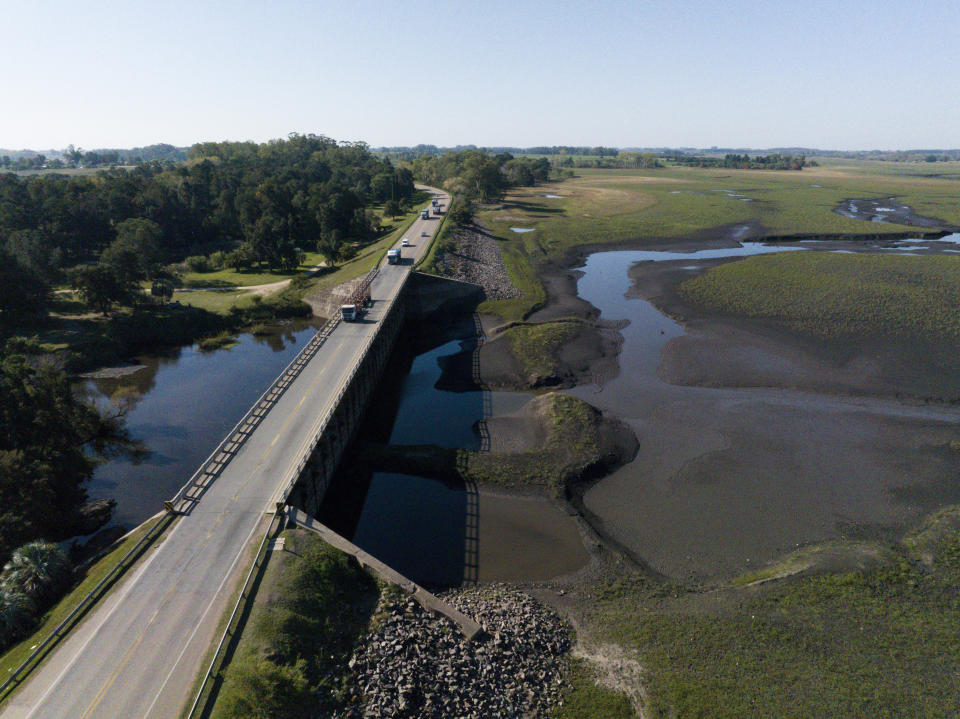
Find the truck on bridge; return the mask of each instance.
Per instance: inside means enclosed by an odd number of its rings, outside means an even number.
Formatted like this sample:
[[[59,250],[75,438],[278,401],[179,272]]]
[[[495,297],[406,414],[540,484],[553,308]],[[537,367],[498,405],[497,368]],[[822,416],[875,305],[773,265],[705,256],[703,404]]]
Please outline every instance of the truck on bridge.
[[[347,303],[340,305],[341,321],[350,322],[356,321],[364,312],[371,302],[370,284],[377,271],[373,270],[367,275],[356,288],[349,298]]]
[[[429,209],[425,209],[421,211],[421,219],[429,219]]]
[[[388,250],[387,254],[387,258],[388,264],[400,264],[402,259],[401,252],[401,248],[396,248]]]

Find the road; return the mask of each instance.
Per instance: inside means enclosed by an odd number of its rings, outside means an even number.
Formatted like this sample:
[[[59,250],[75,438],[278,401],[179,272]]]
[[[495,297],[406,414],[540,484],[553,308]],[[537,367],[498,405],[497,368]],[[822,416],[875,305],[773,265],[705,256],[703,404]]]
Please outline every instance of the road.
[[[411,270],[412,260],[400,265],[383,265],[371,287],[374,305],[362,323],[340,323],[189,514],[182,517],[164,539],[55,651],[3,708],[2,719],[170,718],[179,715],[216,633],[216,626],[249,564],[273,502],[299,458],[295,454],[311,434],[316,420],[330,409],[337,392],[377,327],[381,312]],[[420,232],[435,233],[440,222],[417,219],[406,235],[413,246],[402,249],[405,258],[419,259],[429,241]],[[428,188],[448,208],[450,199],[440,191]]]

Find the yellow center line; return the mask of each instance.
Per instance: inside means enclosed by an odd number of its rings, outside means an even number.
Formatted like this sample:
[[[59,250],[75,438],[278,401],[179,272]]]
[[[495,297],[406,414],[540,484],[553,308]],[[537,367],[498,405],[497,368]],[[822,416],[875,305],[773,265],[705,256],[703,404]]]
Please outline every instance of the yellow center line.
[[[125,653],[117,667],[111,673],[96,694],[92,702],[82,716],[81,719],[87,719],[91,713],[101,702],[119,674],[131,658],[132,654],[142,641],[151,625],[159,614],[159,608],[154,613],[147,624],[133,643]]]

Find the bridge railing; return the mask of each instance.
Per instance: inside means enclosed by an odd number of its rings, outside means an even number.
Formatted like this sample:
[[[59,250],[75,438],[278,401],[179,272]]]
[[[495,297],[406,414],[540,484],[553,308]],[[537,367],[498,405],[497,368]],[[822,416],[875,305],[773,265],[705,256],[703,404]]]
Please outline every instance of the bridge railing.
[[[65,637],[68,632],[103,595],[106,591],[142,554],[145,549],[170,526],[173,519],[169,514],[160,518],[119,560],[109,571],[56,626],[43,641],[33,647],[31,652],[27,657],[0,685],[0,702],[4,701],[15,686],[22,682],[56,643]]]
[[[372,333],[368,339],[359,356],[347,377],[339,385],[334,402],[327,411],[314,425],[308,437],[301,445],[294,456],[296,461],[288,471],[286,484],[275,498],[278,512],[282,511],[291,492],[317,446],[330,421],[333,417],[346,393],[350,387],[378,336],[378,333]],[[412,273],[406,273],[395,295],[390,300],[382,316],[381,322],[388,318],[402,295],[405,286]]]
[[[165,505],[167,511],[185,513],[197,502],[204,492],[222,471],[250,435],[319,349],[340,322],[339,316],[334,315],[308,342],[224,438],[190,478]],[[368,287],[379,270],[373,268],[364,279],[363,284]]]

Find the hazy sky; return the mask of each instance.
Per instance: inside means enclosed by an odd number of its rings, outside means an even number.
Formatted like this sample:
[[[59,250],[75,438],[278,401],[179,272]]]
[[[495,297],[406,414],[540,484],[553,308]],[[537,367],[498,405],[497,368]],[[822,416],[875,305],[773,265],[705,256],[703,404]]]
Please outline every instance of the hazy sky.
[[[502,145],[573,144],[628,146],[806,146],[843,149],[959,147],[960,139],[960,0],[861,1],[769,0],[655,0],[579,2],[518,0],[376,2],[369,0],[187,2],[0,0],[0,147],[46,149],[74,144],[87,149],[222,139],[262,141],[296,131],[379,145],[454,144]]]

